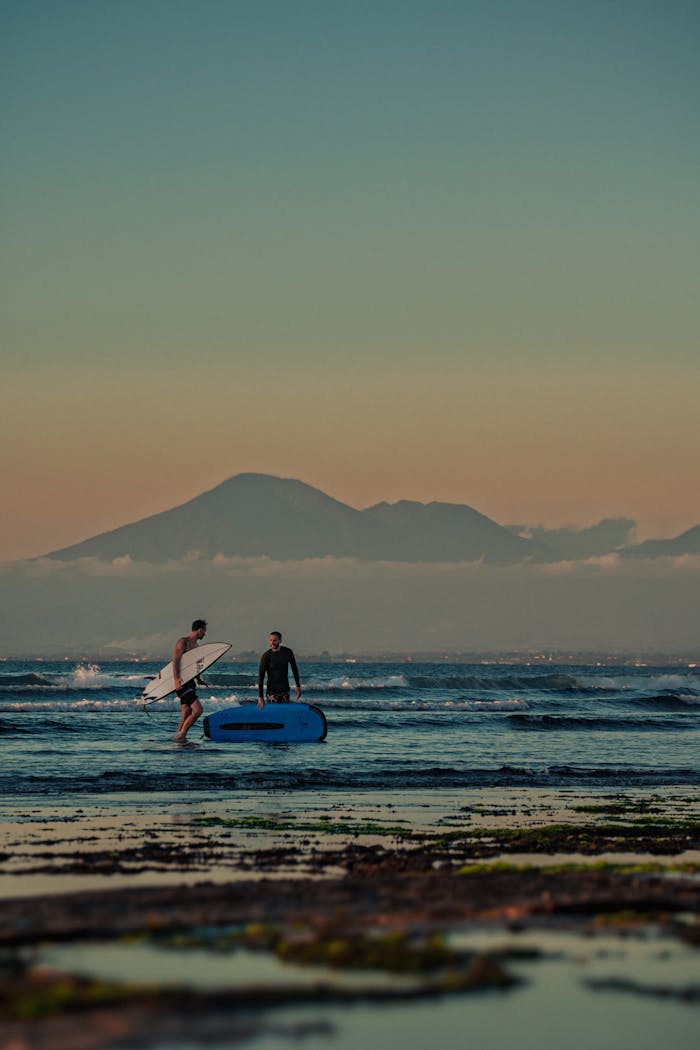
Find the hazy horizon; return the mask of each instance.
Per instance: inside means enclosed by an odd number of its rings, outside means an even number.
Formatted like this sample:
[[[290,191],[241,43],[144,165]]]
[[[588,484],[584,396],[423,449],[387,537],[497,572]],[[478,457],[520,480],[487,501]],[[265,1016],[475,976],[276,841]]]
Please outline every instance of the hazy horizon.
[[[113,648],[115,652],[152,651],[167,655],[173,641],[198,616],[209,620],[211,640],[226,640],[241,650],[261,647],[273,625],[298,647],[310,651],[334,650],[385,651],[533,649],[693,651],[697,649],[697,597],[700,578],[700,555],[639,561],[606,558],[541,565],[489,566],[479,562],[458,564],[365,562],[331,557],[282,562],[268,558],[188,558],[156,565],[120,558],[108,563],[86,558],[71,563],[46,559],[0,566],[4,596],[3,652],[53,652]]]

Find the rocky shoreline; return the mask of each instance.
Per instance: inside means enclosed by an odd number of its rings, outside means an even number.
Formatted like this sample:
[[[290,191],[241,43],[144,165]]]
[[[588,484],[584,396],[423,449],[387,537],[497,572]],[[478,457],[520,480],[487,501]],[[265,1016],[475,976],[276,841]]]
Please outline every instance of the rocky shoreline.
[[[323,1022],[278,1021],[273,1008],[359,1002],[390,1003],[489,991],[503,993],[520,981],[508,952],[455,947],[461,935],[478,930],[537,936],[557,931],[588,939],[601,930],[626,935],[650,930],[693,951],[700,942],[700,833],[695,802],[686,795],[672,799],[609,798],[594,804],[568,799],[568,813],[548,804],[525,809],[464,807],[408,820],[392,807],[370,816],[359,807],[272,816],[223,806],[217,813],[191,814],[186,823],[123,823],[119,833],[102,818],[100,833],[83,821],[46,824],[35,818],[32,844],[24,853],[7,851],[12,829],[6,834],[3,864],[13,879],[73,878],[71,891],[16,895],[0,900],[0,958],[5,979],[0,999],[0,1031],[7,1046],[35,1050],[48,1046],[100,1050],[124,1045],[150,1047],[169,1041],[245,1042],[276,1029],[281,1040],[322,1033]],[[208,957],[269,959],[292,970],[291,984],[272,975],[244,988],[232,977],[230,988],[177,988],[154,972],[151,981],[113,980],[47,967],[43,960],[48,947],[106,945],[140,944],[160,953],[206,952]],[[661,994],[622,973],[616,977],[618,993]],[[664,992],[688,1003],[700,997],[699,985],[687,983]],[[101,887],[79,889],[85,872],[101,873]],[[29,825],[13,829],[29,841]],[[132,883],[110,885],[111,877]]]

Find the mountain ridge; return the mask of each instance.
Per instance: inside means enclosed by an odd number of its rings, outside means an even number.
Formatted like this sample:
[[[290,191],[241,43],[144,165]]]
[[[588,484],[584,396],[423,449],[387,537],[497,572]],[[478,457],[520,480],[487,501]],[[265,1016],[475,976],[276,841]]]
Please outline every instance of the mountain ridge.
[[[542,527],[502,525],[468,505],[434,501],[423,503],[414,500],[382,501],[359,511],[298,479],[258,473],[239,473],[177,506],[47,553],[44,558],[70,560],[90,557],[108,561],[127,556],[139,562],[174,562],[194,553],[201,557],[229,556],[252,557],[267,556],[281,561],[332,556],[372,561],[431,562],[471,562],[480,560],[494,565],[581,560],[613,553],[625,557],[655,557],[700,553],[700,524],[672,540],[649,540],[637,545],[628,543],[635,524],[630,518],[607,519],[584,529],[549,529]]]
[[[510,564],[545,554],[538,543],[512,535],[507,529],[467,505],[402,501],[396,504],[381,503],[359,511],[297,479],[242,472],[178,506],[45,554],[48,558],[68,560],[92,556],[104,561],[126,556],[138,561],[160,562],[179,559],[196,550],[201,557],[266,555],[283,560],[329,556],[358,558],[363,560],[416,561],[484,560],[496,564]]]

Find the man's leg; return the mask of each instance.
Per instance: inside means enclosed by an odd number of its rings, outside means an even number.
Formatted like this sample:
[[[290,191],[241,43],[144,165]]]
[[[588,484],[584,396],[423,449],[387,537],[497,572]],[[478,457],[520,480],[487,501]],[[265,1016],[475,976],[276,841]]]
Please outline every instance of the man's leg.
[[[192,710],[191,705],[183,703],[181,705],[181,714],[174,739],[181,741],[185,739],[186,731],[184,727],[187,721],[191,718]]]
[[[184,740],[187,733],[196,720],[202,714],[203,709],[199,700],[195,700],[193,704],[189,708],[189,714],[183,719],[181,727],[177,730]]]

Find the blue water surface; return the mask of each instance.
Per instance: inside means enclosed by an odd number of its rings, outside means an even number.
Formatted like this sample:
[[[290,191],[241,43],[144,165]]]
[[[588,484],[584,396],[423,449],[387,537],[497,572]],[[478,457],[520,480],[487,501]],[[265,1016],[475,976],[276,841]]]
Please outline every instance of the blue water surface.
[[[144,709],[138,700],[147,681],[160,667],[140,661],[81,663],[37,660],[0,663],[0,795],[6,803],[36,797],[78,801],[88,794],[161,799],[179,792],[186,796],[247,790],[356,790],[386,792],[406,787],[427,789],[500,786],[624,788],[700,784],[700,672],[692,667],[625,667],[393,662],[302,663],[304,701],[322,707],[329,724],[327,740],[312,744],[222,744],[204,740],[199,723],[191,730],[186,747],[172,741],[180,710],[174,696]],[[205,674],[210,686],[199,690],[206,712],[256,701],[256,665],[222,661]]]

